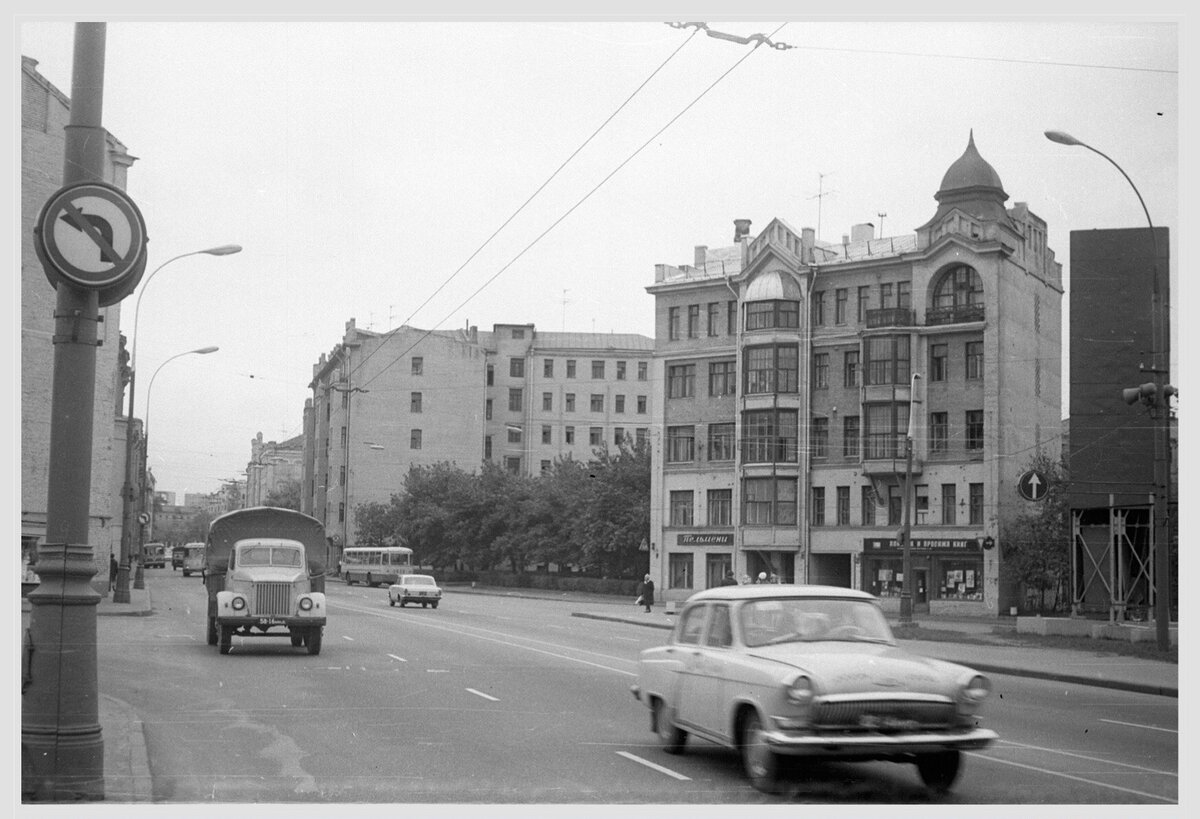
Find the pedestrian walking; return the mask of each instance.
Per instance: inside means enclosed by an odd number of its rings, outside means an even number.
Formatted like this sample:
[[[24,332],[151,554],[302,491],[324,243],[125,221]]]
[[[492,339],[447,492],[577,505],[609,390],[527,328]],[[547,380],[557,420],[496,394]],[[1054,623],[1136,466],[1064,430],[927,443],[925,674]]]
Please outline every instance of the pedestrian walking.
[[[119,566],[114,554],[110,551],[109,572],[109,582],[108,589],[110,592],[114,590],[116,585],[119,568]]]
[[[655,587],[650,575],[646,574],[643,581],[637,587],[638,597],[635,603],[645,606],[645,612],[650,613],[654,600],[654,591]]]

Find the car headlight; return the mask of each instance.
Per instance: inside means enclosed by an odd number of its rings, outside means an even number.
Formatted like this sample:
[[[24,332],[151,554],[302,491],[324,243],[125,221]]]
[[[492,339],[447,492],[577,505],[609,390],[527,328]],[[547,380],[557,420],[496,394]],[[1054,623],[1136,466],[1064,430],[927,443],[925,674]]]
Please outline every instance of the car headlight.
[[[247,604],[245,598],[240,596],[234,596],[231,602],[232,609],[236,611],[241,611],[245,609]]]
[[[299,609],[306,612],[312,610],[313,606],[313,602],[311,598],[307,597],[302,597],[299,601]]]
[[[958,695],[958,709],[960,714],[967,715],[973,714],[991,693],[991,682],[982,675],[976,674],[963,686]]]
[[[804,675],[800,675],[787,685],[786,694],[788,701],[794,704],[806,707],[811,704],[815,696],[815,691],[811,679]]]

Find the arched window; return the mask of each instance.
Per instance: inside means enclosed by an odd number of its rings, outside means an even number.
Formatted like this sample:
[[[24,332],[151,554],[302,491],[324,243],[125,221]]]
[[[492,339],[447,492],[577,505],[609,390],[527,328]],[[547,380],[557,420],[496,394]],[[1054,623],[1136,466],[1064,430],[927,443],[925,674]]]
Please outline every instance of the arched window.
[[[983,303],[983,288],[981,278],[975,269],[966,265],[956,265],[943,272],[938,280],[933,296],[933,305],[934,309],[964,307]]]

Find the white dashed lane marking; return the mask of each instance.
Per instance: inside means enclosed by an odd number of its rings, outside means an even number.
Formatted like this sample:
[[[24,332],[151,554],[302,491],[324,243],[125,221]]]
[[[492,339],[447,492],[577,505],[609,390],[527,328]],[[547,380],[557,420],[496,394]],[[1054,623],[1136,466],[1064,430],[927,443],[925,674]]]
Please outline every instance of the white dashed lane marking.
[[[484,693],[472,688],[466,688],[465,690],[475,695],[480,697],[494,702],[498,702],[499,698]]]
[[[625,751],[618,751],[617,754],[647,767],[682,781],[691,781],[689,777]]]

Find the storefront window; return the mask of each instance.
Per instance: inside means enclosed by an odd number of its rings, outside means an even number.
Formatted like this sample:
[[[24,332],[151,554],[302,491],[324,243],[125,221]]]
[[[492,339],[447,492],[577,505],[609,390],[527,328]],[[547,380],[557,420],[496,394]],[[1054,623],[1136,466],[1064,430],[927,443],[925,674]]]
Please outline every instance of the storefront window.
[[[983,601],[982,560],[953,560],[939,559],[936,564],[934,594],[937,598],[951,600],[962,600]]]
[[[866,562],[867,580],[868,584],[867,591],[879,597],[899,597],[901,592],[903,575],[903,559],[877,558],[868,558]]]

